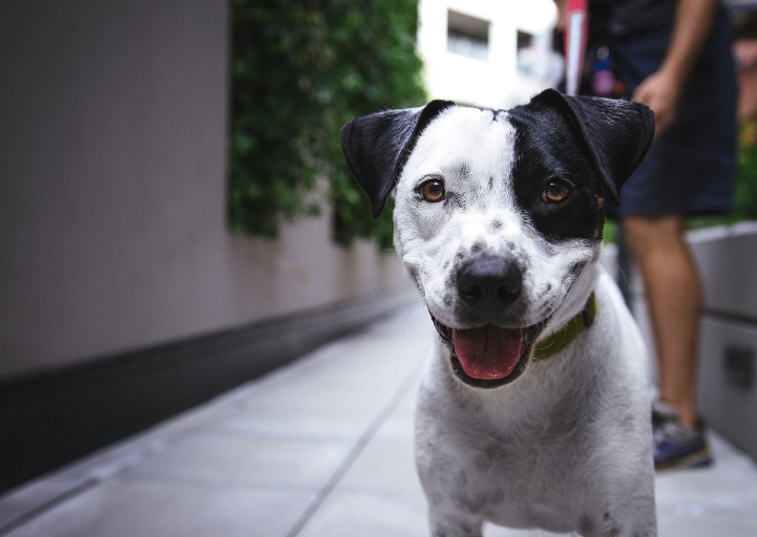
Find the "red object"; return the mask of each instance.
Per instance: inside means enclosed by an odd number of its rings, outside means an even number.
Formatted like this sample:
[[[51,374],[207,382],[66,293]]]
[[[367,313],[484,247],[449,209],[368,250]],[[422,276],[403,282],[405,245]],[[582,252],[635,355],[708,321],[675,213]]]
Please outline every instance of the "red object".
[[[586,49],[588,29],[588,0],[567,0],[565,27],[565,41],[564,45],[565,55],[565,71],[566,93],[574,96],[578,94]]]

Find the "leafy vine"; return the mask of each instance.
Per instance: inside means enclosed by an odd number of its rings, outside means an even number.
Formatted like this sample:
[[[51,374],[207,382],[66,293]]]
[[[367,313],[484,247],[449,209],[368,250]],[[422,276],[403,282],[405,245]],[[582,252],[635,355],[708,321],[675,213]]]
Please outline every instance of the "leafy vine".
[[[339,127],[356,116],[384,109],[417,106],[426,100],[421,81],[422,65],[414,50],[417,27],[417,0],[233,0],[232,101],[229,153],[230,182],[229,223],[232,233],[276,237],[281,220],[319,213],[323,199],[333,205],[334,222],[333,237],[340,244],[348,244],[356,237],[376,237],[384,248],[391,244],[392,224],[389,209],[377,221],[371,218],[368,204],[344,165],[338,138]],[[322,183],[328,186],[326,196],[317,194]]]

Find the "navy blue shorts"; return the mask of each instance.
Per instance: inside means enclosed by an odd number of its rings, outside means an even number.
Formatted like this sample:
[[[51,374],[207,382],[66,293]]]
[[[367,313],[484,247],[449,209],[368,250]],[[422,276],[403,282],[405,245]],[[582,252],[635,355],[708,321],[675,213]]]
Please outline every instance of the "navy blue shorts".
[[[674,123],[655,140],[643,162],[623,187],[620,193],[619,215],[644,215],[648,216],[679,215],[689,216],[722,213],[730,210],[736,161],[736,105],[737,91],[730,24],[722,9],[709,38],[681,96]],[[666,52],[671,32],[669,27],[648,34],[613,40],[611,51],[617,77],[626,84],[629,97],[642,80],[658,69]],[[617,216],[616,211],[609,210],[610,216]]]

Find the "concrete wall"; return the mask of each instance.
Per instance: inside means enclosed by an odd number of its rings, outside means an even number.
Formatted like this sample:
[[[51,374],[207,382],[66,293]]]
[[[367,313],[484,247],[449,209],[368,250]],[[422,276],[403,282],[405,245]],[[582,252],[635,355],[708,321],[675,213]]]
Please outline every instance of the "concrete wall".
[[[551,0],[530,0],[526,2],[495,2],[484,0],[420,0],[419,5],[420,26],[418,36],[418,50],[424,61],[424,79],[430,98],[447,99],[464,103],[497,108],[508,107],[527,101],[531,96],[549,85],[540,77],[527,77],[517,72],[517,31],[521,30],[542,38],[550,37],[557,10]],[[488,58],[476,59],[449,52],[447,47],[448,27],[448,9],[489,22],[489,36]],[[536,63],[548,61],[549,51],[540,49]],[[549,48],[549,43],[541,38],[540,42]]]
[[[757,358],[757,222],[746,222],[730,228],[719,228],[690,233],[689,239],[701,271],[706,290],[706,307],[702,322],[698,383],[698,408],[708,423],[757,460],[757,385],[755,362]],[[733,353],[737,354],[735,364]]]
[[[66,1],[6,0],[0,3],[0,299],[0,380],[240,325],[265,318],[385,290],[406,288],[407,281],[393,255],[383,256],[369,243],[344,251],[330,243],[328,216],[286,227],[280,242],[231,238],[225,226],[226,183],[225,162],[228,97],[229,6],[227,0],[74,0]]]

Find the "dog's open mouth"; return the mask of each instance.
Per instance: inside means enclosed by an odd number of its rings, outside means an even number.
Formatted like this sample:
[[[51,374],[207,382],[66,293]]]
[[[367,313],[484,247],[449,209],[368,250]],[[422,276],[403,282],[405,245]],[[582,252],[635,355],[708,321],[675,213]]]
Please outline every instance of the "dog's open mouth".
[[[432,315],[432,319],[444,344],[451,349],[451,365],[456,376],[466,384],[481,388],[495,388],[509,383],[518,378],[525,369],[535,341],[546,325],[547,320],[528,327],[518,328],[505,328],[490,324],[470,329],[453,329],[441,323]]]

